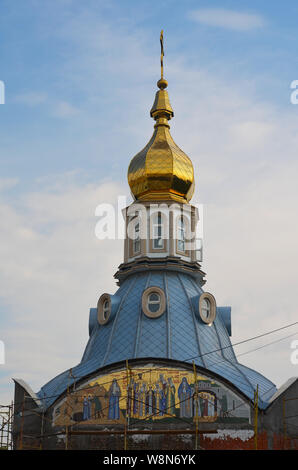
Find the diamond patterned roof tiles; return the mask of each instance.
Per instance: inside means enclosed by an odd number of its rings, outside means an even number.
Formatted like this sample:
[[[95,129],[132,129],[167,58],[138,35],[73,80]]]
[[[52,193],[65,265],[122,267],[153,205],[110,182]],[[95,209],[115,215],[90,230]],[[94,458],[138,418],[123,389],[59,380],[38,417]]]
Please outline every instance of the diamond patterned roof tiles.
[[[219,313],[211,327],[201,321],[193,305],[192,299],[198,296],[203,292],[201,286],[188,274],[164,271],[150,271],[142,273],[134,274],[126,279],[115,294],[119,300],[116,311],[106,325],[99,325],[97,321],[91,330],[90,337],[80,364],[72,368],[72,374],[76,381],[92,373],[105,366],[128,359],[143,358],[155,358],[176,360],[191,363],[193,359],[197,365],[217,374],[230,381],[250,399],[253,399],[254,390],[258,383],[260,392],[260,407],[265,408],[270,398],[276,391],[275,385],[270,381],[255,371],[238,363],[226,327]],[[143,291],[150,286],[157,286],[164,290],[166,298],[166,310],[159,318],[153,319],[149,318],[142,313],[141,300]],[[74,381],[67,370],[50,381],[38,392],[38,397],[43,399],[46,407],[50,406]],[[95,309],[90,313],[95,314]]]

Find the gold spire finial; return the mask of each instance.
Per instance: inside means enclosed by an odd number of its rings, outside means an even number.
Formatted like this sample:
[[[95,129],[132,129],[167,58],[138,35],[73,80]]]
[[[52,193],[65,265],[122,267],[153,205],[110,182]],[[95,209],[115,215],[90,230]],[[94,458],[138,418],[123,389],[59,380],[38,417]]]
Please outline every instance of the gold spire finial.
[[[163,65],[164,49],[163,30],[161,30],[160,36],[161,54],[160,61],[161,59],[161,77],[159,81],[157,82],[157,86],[162,90],[166,88],[168,84],[166,80],[164,79],[163,74]]]
[[[163,31],[160,32],[161,55],[161,77],[157,84],[159,90],[156,91],[155,100],[150,112],[151,117],[155,120],[154,131],[153,135],[149,142],[131,161],[128,170],[128,180],[132,193],[136,200],[142,200],[147,201],[174,200],[182,203],[186,203],[192,198],[194,187],[194,173],[192,163],[188,156],[176,145],[170,133],[170,129],[169,121],[174,115],[166,88],[168,84],[163,75],[163,60],[164,54]]]

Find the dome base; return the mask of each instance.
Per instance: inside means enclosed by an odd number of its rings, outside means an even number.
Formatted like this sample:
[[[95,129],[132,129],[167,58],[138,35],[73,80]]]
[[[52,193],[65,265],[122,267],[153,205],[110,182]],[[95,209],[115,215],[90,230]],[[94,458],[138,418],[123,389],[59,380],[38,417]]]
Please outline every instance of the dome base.
[[[206,283],[205,274],[201,269],[200,263],[194,262],[187,262],[178,257],[172,257],[169,256],[158,258],[140,257],[133,261],[121,264],[117,272],[115,273],[114,278],[118,280],[117,284],[119,285],[130,275],[139,272],[158,271],[162,270],[167,271],[175,271],[190,275],[202,286]]]
[[[188,202],[185,196],[173,193],[169,191],[157,191],[151,190],[137,197],[138,202],[139,201],[174,201],[182,203],[186,203]]]

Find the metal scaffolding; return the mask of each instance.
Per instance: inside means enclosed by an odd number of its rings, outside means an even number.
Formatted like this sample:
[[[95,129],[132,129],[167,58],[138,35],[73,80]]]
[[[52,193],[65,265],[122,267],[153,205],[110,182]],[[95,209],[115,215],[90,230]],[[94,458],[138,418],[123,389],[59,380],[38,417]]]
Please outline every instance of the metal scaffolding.
[[[212,449],[267,449],[269,444],[267,431],[263,431],[259,419],[259,387],[257,386],[254,395],[254,399],[251,405],[252,418],[247,429],[254,432],[251,437],[242,442],[238,437],[229,436],[223,437],[219,435],[216,424],[205,426],[199,415],[199,394],[197,368],[193,362],[193,412],[190,420],[177,414],[173,415],[170,407],[161,410],[157,403],[152,405],[149,414],[135,422],[131,413],[131,403],[132,397],[130,383],[134,373],[127,360],[124,376],[126,391],[121,397],[123,418],[119,425],[114,423],[110,428],[105,425],[100,428],[96,426],[86,429],[84,418],[74,422],[72,418],[76,403],[74,399],[76,393],[85,389],[77,387],[75,382],[72,387],[68,385],[65,400],[66,405],[63,416],[70,419],[53,426],[53,416],[42,408],[32,408],[32,403],[26,403],[26,400],[32,401],[30,397],[25,395],[19,401],[6,406],[0,406],[0,449],[9,450],[13,448],[20,450],[29,449],[42,450],[58,444],[59,448],[67,450],[76,449],[80,438],[84,438],[84,446],[89,443],[91,449],[110,444],[108,437],[113,437],[118,449],[131,450],[136,449],[135,436],[156,436],[161,435],[161,441],[165,440],[165,446],[172,445],[167,436],[172,440],[174,444],[189,446],[197,450]],[[298,397],[282,398],[283,409],[282,433],[276,434],[272,428],[268,430],[273,434],[273,449],[298,448],[298,440],[288,428],[298,427],[290,420],[298,415],[286,409],[286,404],[293,400],[298,400]],[[165,417],[174,418],[174,423],[165,423],[155,426],[152,420],[162,412]],[[26,425],[26,419],[35,415],[37,419],[34,427]],[[180,398],[174,404],[175,406],[184,402],[187,398]],[[139,397],[135,399],[137,403],[145,405],[145,401]],[[228,410],[229,416],[234,417],[234,407]],[[15,427],[13,430],[13,419],[16,411]],[[93,409],[92,416],[97,417],[97,411]],[[73,378],[71,369],[68,377]],[[112,383],[113,379],[106,383]],[[14,436],[14,447],[12,437]],[[105,410],[107,406],[100,411]]]
[[[12,450],[12,431],[13,409],[13,403],[10,404],[12,405],[0,406],[0,450]]]

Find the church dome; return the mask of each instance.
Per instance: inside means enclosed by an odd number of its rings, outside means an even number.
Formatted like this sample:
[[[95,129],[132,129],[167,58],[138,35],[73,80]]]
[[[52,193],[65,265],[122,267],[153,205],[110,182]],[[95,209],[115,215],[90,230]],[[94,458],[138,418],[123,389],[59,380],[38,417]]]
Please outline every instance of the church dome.
[[[169,121],[174,115],[166,89],[167,85],[166,79],[161,78],[157,84],[160,89],[156,94],[155,100],[150,113],[151,117],[156,121],[153,135],[148,143],[131,161],[128,170],[128,182],[132,193],[136,200],[174,200],[180,202],[188,202],[192,197],[194,190],[194,172],[192,163],[190,159],[177,145],[174,141],[170,133]]]
[[[201,287],[188,273],[158,271],[137,273],[127,277],[114,295],[111,295],[111,312],[106,324],[100,324],[97,319],[97,308],[92,308],[90,312],[89,331],[90,337],[81,361],[78,365],[71,369],[72,375],[67,370],[42,387],[38,395],[39,400],[44,399],[45,407],[49,406],[79,378],[87,377],[96,372],[112,365],[139,359],[161,359],[189,364],[195,363],[201,369],[229,381],[248,398],[253,400],[257,384],[259,389],[259,408],[265,408],[270,398],[276,391],[275,384],[257,372],[239,363],[235,355],[223,313],[229,307],[217,307],[217,314],[213,323],[209,325],[202,321],[195,308],[195,299],[204,293]],[[144,290],[155,286],[164,291],[166,300],[164,313],[156,318],[150,318],[143,312],[142,297]]]

